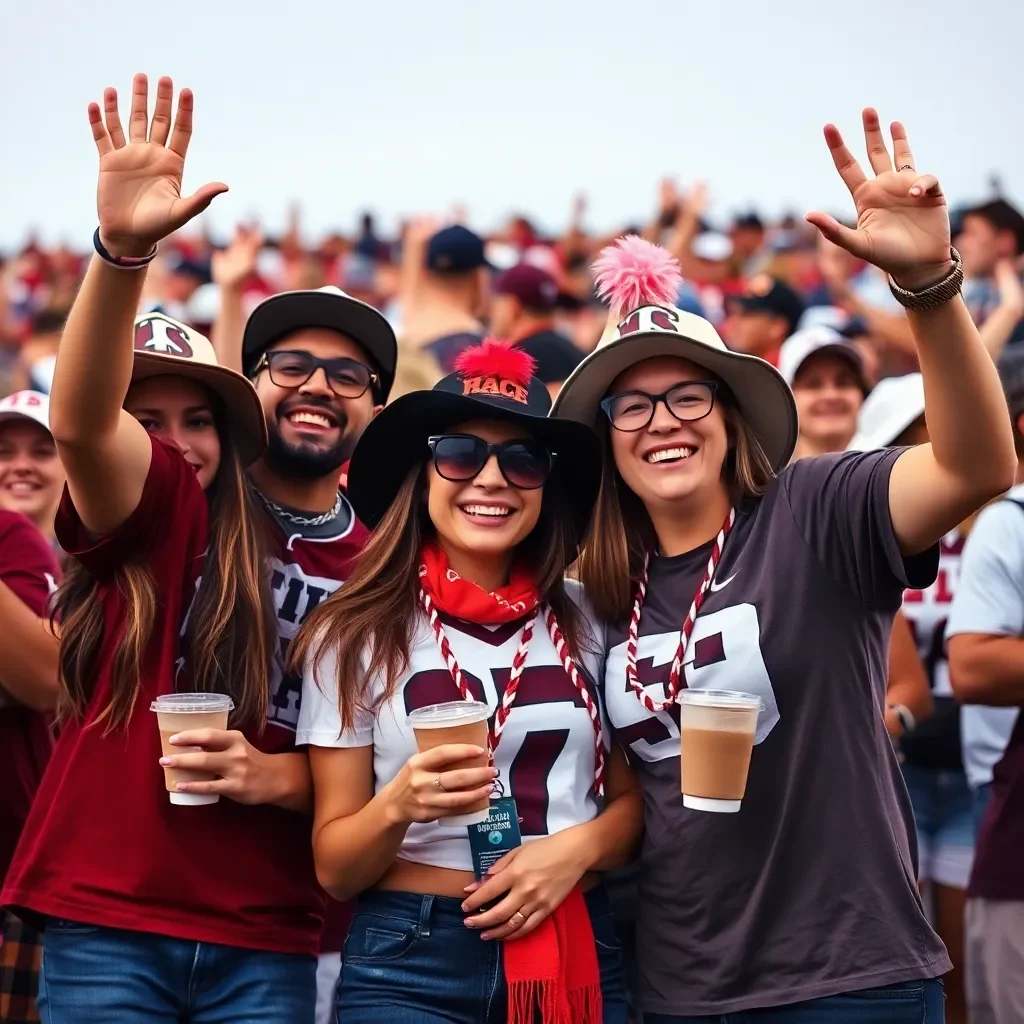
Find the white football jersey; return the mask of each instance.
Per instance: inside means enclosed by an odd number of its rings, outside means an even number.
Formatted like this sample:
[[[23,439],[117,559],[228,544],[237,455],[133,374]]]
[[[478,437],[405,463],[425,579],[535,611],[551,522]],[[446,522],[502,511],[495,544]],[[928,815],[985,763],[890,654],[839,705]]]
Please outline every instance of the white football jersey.
[[[936,697],[952,697],[953,693],[949,678],[945,636],[946,625],[959,579],[965,537],[957,529],[947,534],[940,542],[939,568],[935,582],[923,590],[909,589],[905,591],[902,610],[909,623],[933,693]]]
[[[594,794],[595,750],[594,728],[582,699],[563,668],[545,626],[542,612],[538,619],[514,702],[494,757],[506,795],[515,797],[524,843],[590,820],[599,812]],[[407,667],[391,699],[383,702],[384,680],[372,677],[368,712],[359,712],[353,729],[342,731],[337,699],[336,661],[332,654],[323,658],[315,677],[309,668],[305,671],[296,742],[321,747],[374,746],[375,793],[393,779],[418,748],[406,715],[416,708],[462,698],[444,662],[426,615],[421,613]],[[524,625],[523,620],[491,628],[442,617],[445,633],[472,694],[489,705],[492,715],[505,688]],[[449,827],[433,822],[411,824],[398,854],[401,859],[448,868],[472,870],[466,826]],[[603,633],[585,611],[592,641],[578,667],[604,708],[595,681],[603,677]],[[610,730],[603,724],[606,747]]]

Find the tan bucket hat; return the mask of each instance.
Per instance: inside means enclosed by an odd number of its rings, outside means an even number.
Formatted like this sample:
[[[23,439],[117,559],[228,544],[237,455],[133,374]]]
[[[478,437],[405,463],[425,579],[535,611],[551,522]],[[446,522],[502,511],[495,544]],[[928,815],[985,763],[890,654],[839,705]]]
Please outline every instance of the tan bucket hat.
[[[747,424],[760,443],[776,472],[788,465],[798,436],[798,417],[792,390],[775,367],[758,357],[729,351],[710,321],[670,305],[651,302],[630,308],[609,324],[597,348],[582,361],[565,382],[553,404],[550,415],[596,427],[602,413],[599,405],[615,379],[625,370],[643,360],[660,356],[675,356],[694,362],[715,374],[730,389]],[[664,251],[652,245],[662,260],[668,258]]]
[[[241,374],[218,364],[212,342],[192,328],[159,312],[149,312],[136,317],[134,329],[134,360],[132,381],[163,375],[175,375],[195,380],[207,387],[222,399],[228,411],[230,427],[243,463],[248,466],[261,455],[267,443],[267,431],[262,407],[253,385]]]

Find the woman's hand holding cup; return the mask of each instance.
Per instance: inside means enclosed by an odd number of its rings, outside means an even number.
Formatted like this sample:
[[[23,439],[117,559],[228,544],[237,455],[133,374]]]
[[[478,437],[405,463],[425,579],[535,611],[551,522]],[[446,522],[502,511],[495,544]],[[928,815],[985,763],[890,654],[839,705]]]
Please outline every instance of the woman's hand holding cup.
[[[468,744],[443,744],[412,756],[386,788],[388,810],[396,824],[427,823],[446,817],[465,813],[489,798],[498,770],[490,766],[459,767],[467,761],[477,761],[488,754],[485,748]]]

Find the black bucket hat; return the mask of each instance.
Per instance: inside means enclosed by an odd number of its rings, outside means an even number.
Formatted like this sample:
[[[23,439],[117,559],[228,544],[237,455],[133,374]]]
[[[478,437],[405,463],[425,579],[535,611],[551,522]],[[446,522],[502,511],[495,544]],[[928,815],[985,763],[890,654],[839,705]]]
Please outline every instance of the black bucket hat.
[[[394,377],[397,358],[397,340],[391,325],[379,310],[347,294],[335,286],[326,286],[313,290],[299,290],[277,293],[259,303],[250,315],[244,329],[242,358],[244,372],[250,377],[264,352],[282,337],[300,329],[321,327],[334,330],[351,338],[365,350],[379,376],[379,402],[386,402]]]
[[[479,346],[466,350],[459,358],[456,371],[442,379],[432,389],[409,392],[388,405],[367,427],[354,450],[348,473],[348,496],[358,517],[371,529],[381,521],[411,468],[429,457],[427,438],[465,420],[495,420],[522,425],[536,439],[548,446],[555,456],[551,479],[558,480],[570,505],[578,543],[583,538],[596,502],[601,478],[602,457],[598,437],[590,427],[577,422],[548,418],[551,402],[546,386],[533,375],[535,362],[527,353],[491,338]]]

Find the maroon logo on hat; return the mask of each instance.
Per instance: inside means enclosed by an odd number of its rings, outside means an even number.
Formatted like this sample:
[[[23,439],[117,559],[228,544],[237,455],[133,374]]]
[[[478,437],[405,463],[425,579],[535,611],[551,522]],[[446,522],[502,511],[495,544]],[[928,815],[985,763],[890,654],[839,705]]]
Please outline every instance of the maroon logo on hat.
[[[32,408],[42,407],[42,401],[38,395],[30,391],[20,391],[12,394],[5,399],[0,404],[13,409],[25,406]]]
[[[193,358],[193,351],[186,333],[178,326],[160,317],[151,317],[140,321],[135,325],[134,348],[138,351],[145,351],[184,358]]]
[[[674,310],[662,307],[644,307],[635,311],[628,317],[619,323],[617,329],[620,337],[638,332],[642,330],[657,330],[678,333],[678,326],[679,316]],[[648,321],[647,325],[641,324],[644,320]]]

